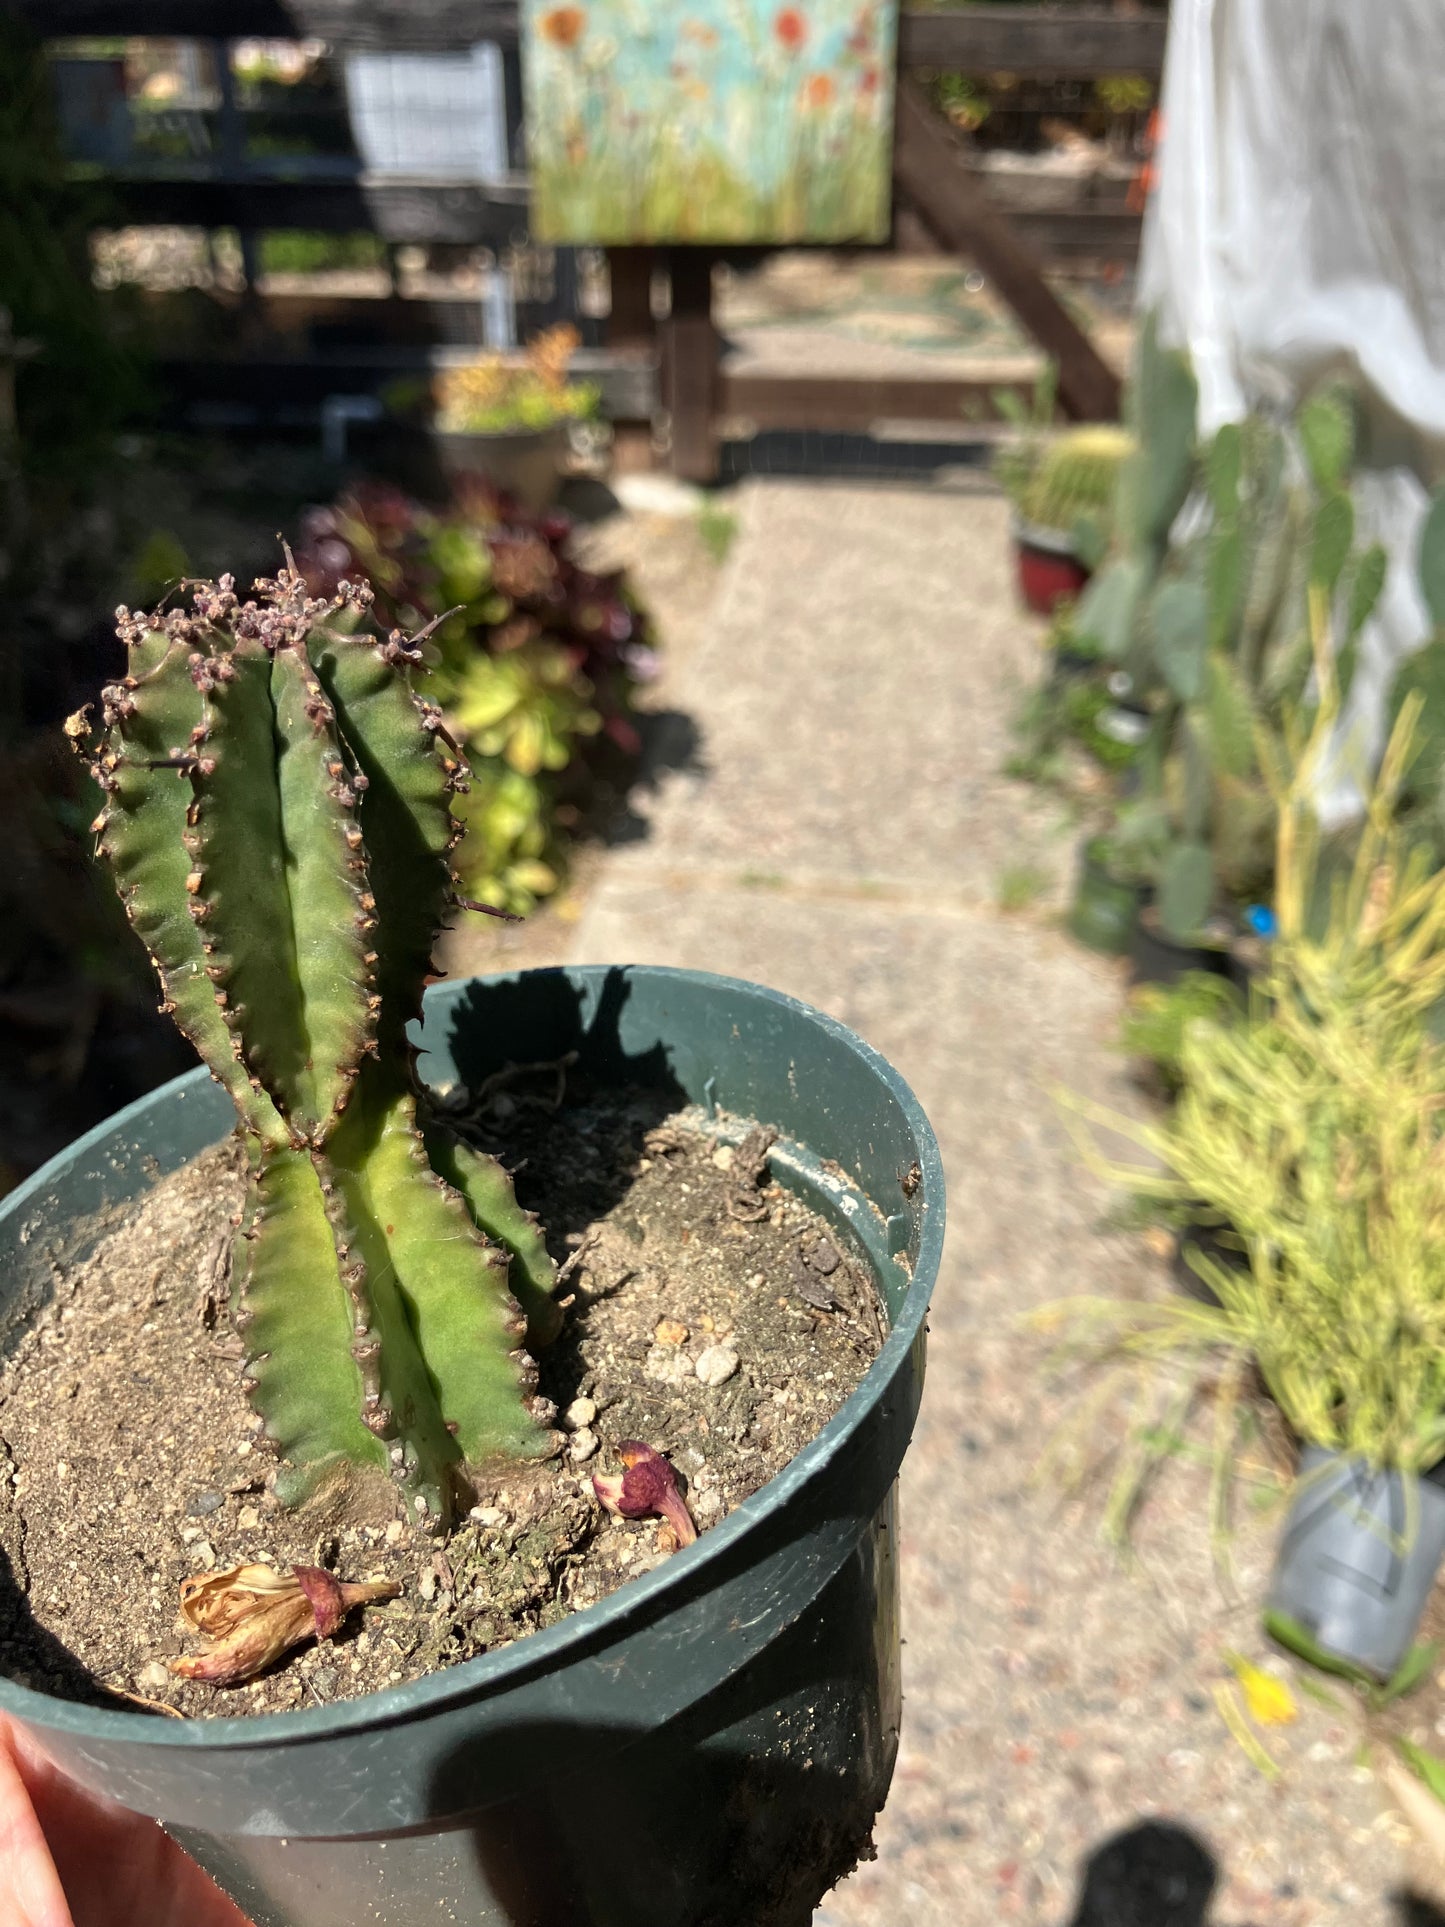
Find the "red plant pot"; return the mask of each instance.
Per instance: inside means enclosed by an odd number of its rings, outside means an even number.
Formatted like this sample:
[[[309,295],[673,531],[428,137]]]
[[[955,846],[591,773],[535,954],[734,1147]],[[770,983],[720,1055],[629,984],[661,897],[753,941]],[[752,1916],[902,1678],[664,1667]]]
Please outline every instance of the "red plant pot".
[[[1051,616],[1060,603],[1077,597],[1093,573],[1076,555],[1071,537],[1064,533],[1019,522],[1015,524],[1014,533],[1019,594],[1026,607],[1040,616]]]

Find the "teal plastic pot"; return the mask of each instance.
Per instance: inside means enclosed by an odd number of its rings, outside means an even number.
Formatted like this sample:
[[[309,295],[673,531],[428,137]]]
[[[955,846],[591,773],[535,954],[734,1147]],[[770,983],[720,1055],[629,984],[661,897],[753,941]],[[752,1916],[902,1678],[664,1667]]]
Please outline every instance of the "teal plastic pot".
[[[449,984],[428,995],[421,1069],[435,1083],[475,1082],[507,1063],[576,1054],[590,1080],[665,1087],[683,1101],[778,1126],[773,1171],[817,1208],[873,1269],[892,1324],[882,1352],[837,1416],[789,1466],[701,1540],[598,1605],[505,1649],[360,1701],[266,1717],[184,1722],[62,1701],[0,1680],[0,1702],[69,1776],[163,1823],[263,1927],[417,1927],[427,1921],[522,1927],[805,1927],[819,1898],[864,1848],[892,1776],[900,1714],[894,1484],[922,1394],[926,1310],[944,1236],[944,1181],[934,1136],[914,1097],[889,1065],[837,1022],[771,990],[706,974],[646,968],[585,968]],[[44,1297],[53,1257],[78,1258],[94,1245],[105,1212],[227,1134],[231,1103],[203,1071],[157,1090],[78,1143],[0,1205],[0,1323]]]

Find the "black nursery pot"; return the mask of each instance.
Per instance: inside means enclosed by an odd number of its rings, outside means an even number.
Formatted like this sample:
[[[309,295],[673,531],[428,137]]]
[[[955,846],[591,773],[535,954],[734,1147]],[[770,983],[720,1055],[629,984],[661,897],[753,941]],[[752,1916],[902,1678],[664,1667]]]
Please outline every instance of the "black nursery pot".
[[[806,1927],[817,1901],[865,1847],[896,1760],[900,1707],[894,1484],[922,1393],[926,1310],[942,1247],[945,1190],[936,1141],[912,1093],[883,1059],[826,1015],[751,983],[667,969],[593,967],[449,984],[428,995],[421,1069],[433,1082],[473,1084],[507,1062],[553,1059],[573,1050],[590,1080],[665,1087],[683,1102],[778,1126],[773,1172],[820,1211],[871,1267],[891,1316],[883,1352],[834,1419],[782,1472],[697,1543],[592,1608],[501,1650],[360,1701],[260,1718],[177,1721],[63,1701],[0,1679],[0,1703],[71,1778],[163,1823],[263,1927],[416,1927],[422,1920],[523,1927]],[[44,1299],[53,1259],[83,1257],[104,1227],[104,1214],[225,1135],[234,1123],[229,1099],[199,1070],[153,1093],[71,1148],[0,1205],[0,1328]]]
[[[1197,943],[1179,942],[1167,935],[1147,908],[1136,919],[1130,932],[1128,946],[1131,981],[1135,984],[1173,985],[1188,972],[1196,971],[1227,976],[1230,971],[1230,952],[1225,948]]]

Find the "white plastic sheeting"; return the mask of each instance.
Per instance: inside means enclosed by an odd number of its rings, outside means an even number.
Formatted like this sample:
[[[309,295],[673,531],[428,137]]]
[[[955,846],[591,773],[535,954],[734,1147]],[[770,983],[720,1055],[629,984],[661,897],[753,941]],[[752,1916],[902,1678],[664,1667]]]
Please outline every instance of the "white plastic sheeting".
[[[1443,0],[1172,0],[1161,107],[1163,137],[1144,235],[1138,300],[1159,310],[1161,338],[1188,348],[1199,380],[1201,429],[1208,433],[1254,406],[1286,406],[1330,374],[1352,374],[1362,395],[1363,421],[1355,493],[1360,539],[1384,541],[1392,559],[1386,595],[1364,635],[1345,728],[1370,753],[1379,748],[1384,698],[1397,662],[1422,642],[1428,622],[1415,579],[1418,535],[1429,483],[1445,472],[1445,18]],[[1345,808],[1347,790],[1329,800]]]

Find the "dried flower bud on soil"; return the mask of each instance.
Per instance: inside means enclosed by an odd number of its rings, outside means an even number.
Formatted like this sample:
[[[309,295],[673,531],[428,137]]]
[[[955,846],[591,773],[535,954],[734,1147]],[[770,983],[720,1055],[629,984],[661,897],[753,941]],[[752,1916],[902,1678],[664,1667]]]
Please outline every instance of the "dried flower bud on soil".
[[[321,1567],[295,1565],[288,1576],[265,1564],[246,1564],[217,1573],[191,1576],[180,1584],[180,1615],[185,1624],[209,1643],[204,1652],[170,1660],[171,1673],[215,1685],[236,1685],[253,1677],[286,1651],[310,1638],[332,1638],[352,1607],[397,1596],[401,1589],[395,1581],[342,1582]]]
[[[622,1475],[594,1475],[592,1482],[597,1497],[606,1509],[622,1518],[660,1517],[669,1523],[679,1547],[693,1543],[698,1535],[669,1460],[649,1446],[637,1441],[623,1441],[616,1449],[626,1469]]]

